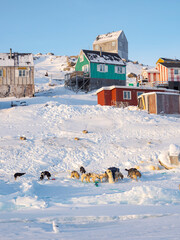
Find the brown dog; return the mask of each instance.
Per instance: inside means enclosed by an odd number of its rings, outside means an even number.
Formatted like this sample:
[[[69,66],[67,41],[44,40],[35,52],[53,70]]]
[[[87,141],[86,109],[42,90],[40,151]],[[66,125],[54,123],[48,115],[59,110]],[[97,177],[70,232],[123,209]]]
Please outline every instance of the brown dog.
[[[90,176],[91,179],[92,177],[92,181],[95,182],[97,180],[95,179],[100,179],[100,178],[99,174],[91,173]]]
[[[98,175],[100,176],[98,177],[102,183],[102,179],[104,178],[106,182],[108,180],[108,176],[106,172]]]
[[[76,171],[72,171],[71,174],[71,178],[74,178],[79,179],[80,177],[79,173]]]
[[[119,178],[120,179],[122,180],[124,177],[122,173],[120,172],[115,172],[115,182],[117,182]]]
[[[141,173],[135,168],[129,168],[131,169],[126,169],[124,170],[128,171],[128,177],[130,177],[132,179],[136,179],[137,182],[137,177],[141,178]]]
[[[85,178],[86,182],[90,182],[91,173],[83,173],[81,177],[81,179],[82,183]]]

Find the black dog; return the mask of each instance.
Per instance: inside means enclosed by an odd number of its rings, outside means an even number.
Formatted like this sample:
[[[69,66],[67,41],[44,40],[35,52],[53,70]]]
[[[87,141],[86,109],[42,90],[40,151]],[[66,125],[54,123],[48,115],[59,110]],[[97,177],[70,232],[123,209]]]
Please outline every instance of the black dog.
[[[82,174],[86,173],[86,171],[84,167],[82,165],[80,168],[81,175]]]
[[[119,172],[119,168],[113,167],[109,167],[111,168],[107,168],[112,171],[113,178],[115,181],[115,173],[118,172]]]
[[[51,175],[49,171],[43,171],[45,172],[41,172],[40,180],[43,180],[46,175],[48,179],[49,180],[51,176]]]
[[[23,175],[27,173],[15,173],[14,176],[15,181],[16,180],[18,176],[19,177]]]

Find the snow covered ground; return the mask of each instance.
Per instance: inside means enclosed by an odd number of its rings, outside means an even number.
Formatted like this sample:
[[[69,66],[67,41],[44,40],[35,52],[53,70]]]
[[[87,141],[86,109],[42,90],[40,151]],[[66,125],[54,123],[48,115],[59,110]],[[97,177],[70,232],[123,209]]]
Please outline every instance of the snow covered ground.
[[[180,193],[179,189],[180,169],[164,170],[158,163],[158,158],[167,161],[168,152],[175,148],[176,154],[180,149],[180,118],[176,116],[164,116],[150,115],[133,107],[123,109],[119,108],[97,106],[96,92],[76,94],[64,88],[63,80],[52,80],[52,86],[48,86],[50,79],[43,76],[46,71],[50,74],[58,76],[61,65],[53,55],[54,64],[48,62],[52,56],[36,59],[36,94],[34,98],[24,98],[20,99],[8,98],[0,99],[0,239],[6,240],[11,239],[106,239],[180,239]],[[125,178],[113,184],[103,182],[97,187],[92,183],[83,183],[79,180],[70,178],[70,170],[78,170],[82,164],[88,172],[102,173],[109,167],[119,167]],[[128,178],[124,168],[139,167],[143,177],[136,182]],[[45,170],[50,171],[54,180],[39,180],[40,173]],[[11,107],[11,101],[26,101],[27,106]],[[25,172],[26,174],[15,181],[13,176],[15,172]],[[20,136],[25,136],[27,140],[20,140]],[[81,133],[84,129],[88,130],[87,134]],[[75,137],[81,139],[76,142]],[[62,78],[64,73],[62,69]]]

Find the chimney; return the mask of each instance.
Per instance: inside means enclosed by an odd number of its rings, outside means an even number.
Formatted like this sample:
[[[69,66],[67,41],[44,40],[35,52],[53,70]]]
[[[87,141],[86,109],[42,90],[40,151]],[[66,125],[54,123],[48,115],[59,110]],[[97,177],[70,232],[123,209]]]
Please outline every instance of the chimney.
[[[100,47],[100,57],[102,57],[102,47]]]
[[[12,48],[10,48],[10,59],[12,59]]]

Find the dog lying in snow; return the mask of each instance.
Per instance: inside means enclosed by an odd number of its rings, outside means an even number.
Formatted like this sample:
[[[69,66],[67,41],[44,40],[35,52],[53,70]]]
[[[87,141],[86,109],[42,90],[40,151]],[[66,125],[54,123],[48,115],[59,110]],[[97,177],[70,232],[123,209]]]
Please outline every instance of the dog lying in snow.
[[[27,173],[18,173],[18,172],[14,174],[14,178],[16,181],[17,177],[19,177],[23,175]]]
[[[84,167],[82,165],[80,168],[80,173],[82,174],[86,173],[86,171]]]
[[[126,169],[124,170],[128,171],[128,177],[130,177],[132,179],[136,179],[137,182],[137,177],[141,178],[141,173],[135,168],[129,168],[131,169]]]
[[[72,171],[71,174],[71,178],[74,178],[79,179],[80,177],[79,173],[76,171]]]
[[[43,180],[46,175],[48,179],[49,180],[51,176],[51,175],[49,171],[45,171],[41,172],[40,180]]]

